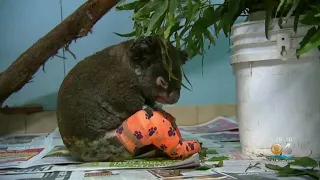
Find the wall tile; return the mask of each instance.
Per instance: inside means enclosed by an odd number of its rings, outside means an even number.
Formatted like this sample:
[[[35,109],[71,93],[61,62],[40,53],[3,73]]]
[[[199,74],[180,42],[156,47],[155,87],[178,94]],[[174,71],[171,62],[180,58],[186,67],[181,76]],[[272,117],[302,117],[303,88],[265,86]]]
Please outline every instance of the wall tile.
[[[0,134],[24,134],[25,132],[25,116],[24,114],[20,114],[8,115],[0,114]]]
[[[32,114],[26,117],[26,133],[45,133],[54,131],[54,130],[57,126],[56,112],[54,111],[45,111],[43,112]]]

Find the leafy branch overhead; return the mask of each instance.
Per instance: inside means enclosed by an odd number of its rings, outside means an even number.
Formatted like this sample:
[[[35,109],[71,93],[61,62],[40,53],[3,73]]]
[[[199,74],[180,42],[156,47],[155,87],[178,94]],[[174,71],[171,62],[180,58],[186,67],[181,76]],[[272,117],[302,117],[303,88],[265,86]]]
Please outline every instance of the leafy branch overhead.
[[[205,49],[217,44],[214,43],[222,30],[226,37],[230,36],[232,26],[240,16],[246,16],[250,13],[257,11],[264,10],[266,14],[265,27],[267,30],[273,18],[277,17],[280,26],[284,24],[291,16],[294,16],[294,30],[296,31],[299,22],[303,24],[314,26],[308,33],[300,44],[302,46],[297,51],[297,56],[305,53],[316,47],[320,48],[320,0],[225,0],[223,4],[214,4],[209,0],[138,0],[127,3],[127,1],[123,0],[121,4],[115,8],[119,11],[127,10],[133,11],[132,19],[134,23],[133,31],[125,34],[115,33],[123,37],[136,37],[150,35],[158,35],[171,40],[178,48],[182,47],[188,50],[190,58],[199,55],[205,55]],[[205,48],[205,41],[209,41],[209,46]],[[266,37],[268,37],[268,31],[266,31]]]

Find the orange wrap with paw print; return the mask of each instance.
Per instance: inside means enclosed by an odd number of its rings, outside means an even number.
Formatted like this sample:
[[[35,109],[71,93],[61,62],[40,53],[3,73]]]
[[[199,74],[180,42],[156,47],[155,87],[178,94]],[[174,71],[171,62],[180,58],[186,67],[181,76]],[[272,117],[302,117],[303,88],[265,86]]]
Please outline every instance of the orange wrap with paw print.
[[[165,111],[153,111],[153,115],[150,117],[144,110],[140,110],[131,116],[118,127],[115,132],[120,142],[124,145],[127,150],[133,154],[139,149],[145,146],[153,145],[161,150],[170,157],[174,159],[179,158],[186,158],[200,151],[200,143],[195,140],[188,140],[184,141],[181,136],[180,132],[175,123],[174,117],[173,117],[168,113],[163,112]]]

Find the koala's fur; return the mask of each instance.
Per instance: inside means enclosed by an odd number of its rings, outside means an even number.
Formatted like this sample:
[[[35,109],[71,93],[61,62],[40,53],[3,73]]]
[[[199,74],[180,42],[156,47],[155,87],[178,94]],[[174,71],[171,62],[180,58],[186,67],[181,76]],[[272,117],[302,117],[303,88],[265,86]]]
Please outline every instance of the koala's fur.
[[[170,42],[166,41],[169,54],[173,62],[172,70],[174,75],[178,80],[173,79],[169,80],[168,72],[164,67],[160,45],[160,38],[153,36],[142,38],[135,40],[129,40],[113,46],[108,47],[86,58],[78,63],[68,74],[65,78],[59,90],[57,102],[57,109],[58,127],[64,143],[71,153],[80,160],[85,161],[119,161],[132,158],[133,156],[122,145],[115,136],[113,132],[123,121],[136,112],[142,109],[145,104],[153,106],[158,95],[168,95],[167,103],[175,103],[180,94],[182,74],[181,73],[181,67],[187,59],[187,54],[174,47]],[[156,78],[162,76],[168,84],[167,89],[160,87],[156,84]],[[169,97],[174,91],[178,97]]]

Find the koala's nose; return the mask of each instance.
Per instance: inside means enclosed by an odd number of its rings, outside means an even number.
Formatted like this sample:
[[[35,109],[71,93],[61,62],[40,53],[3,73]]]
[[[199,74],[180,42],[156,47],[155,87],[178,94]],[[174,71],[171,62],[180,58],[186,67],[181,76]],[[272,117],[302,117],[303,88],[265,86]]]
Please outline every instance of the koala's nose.
[[[167,98],[168,104],[173,104],[177,103],[180,97],[180,90],[176,90],[172,91],[169,95],[168,100]]]

